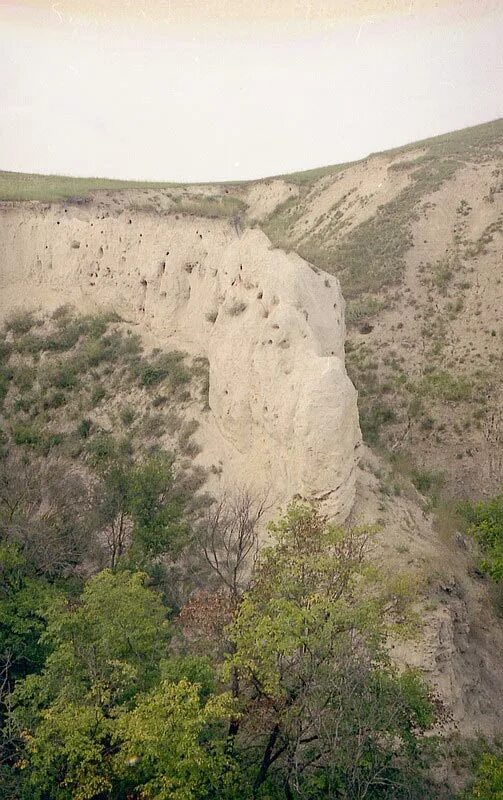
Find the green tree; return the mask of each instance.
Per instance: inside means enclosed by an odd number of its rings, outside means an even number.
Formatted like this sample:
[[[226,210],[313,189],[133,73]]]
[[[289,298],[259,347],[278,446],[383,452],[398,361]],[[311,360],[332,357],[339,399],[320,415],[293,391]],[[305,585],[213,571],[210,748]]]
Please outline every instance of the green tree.
[[[33,797],[70,798],[92,798],[111,788],[113,772],[110,759],[117,714],[133,706],[136,695],[154,686],[160,680],[160,663],[166,652],[169,636],[166,614],[158,595],[145,585],[146,575],[124,571],[116,574],[106,570],[88,581],[79,602],[69,602],[59,597],[45,613],[47,627],[41,638],[51,651],[40,674],[31,675],[17,684],[12,697],[13,709],[11,720],[25,740],[28,783]]]
[[[397,673],[390,664],[384,645],[387,635],[405,622],[406,598],[399,584],[392,585],[367,566],[364,556],[369,529],[358,529],[347,532],[330,524],[313,509],[302,504],[289,507],[286,516],[270,528],[276,544],[263,550],[252,587],[244,596],[228,633],[235,647],[226,667],[237,672],[242,710],[241,719],[235,731],[236,746],[246,760],[251,797],[269,797],[274,786],[284,798],[389,798],[412,797],[412,783],[419,779],[419,733],[432,723],[433,716],[426,692],[418,676],[411,672]]]
[[[198,686],[183,680],[177,683],[163,682],[157,689],[141,698],[133,710],[123,715],[118,721],[116,736],[122,745],[115,759],[116,768],[136,789],[140,788],[141,796],[155,800],[202,800],[209,797],[218,798],[232,785],[234,778],[233,764],[225,748],[224,723],[228,722],[233,709],[230,695],[223,694],[209,698],[206,703],[202,703]],[[217,732],[211,737],[209,729],[217,727]]]
[[[485,753],[481,758],[477,769],[475,782],[472,788],[462,794],[463,800],[503,800],[503,759],[493,754]]]
[[[58,591],[43,579],[32,574],[19,546],[14,542],[0,541],[0,794],[4,799],[18,797],[19,782],[12,769],[19,744],[19,735],[10,718],[11,696],[17,682],[29,675],[42,669],[49,648],[39,641],[46,625],[41,610],[58,596]]]
[[[161,452],[134,463],[120,458],[111,460],[102,471],[101,481],[97,490],[97,504],[102,527],[105,533],[111,567],[115,568],[121,559],[129,566],[144,566],[151,560],[164,553],[177,554],[185,540],[187,529],[184,513],[188,495],[176,479],[171,458]]]

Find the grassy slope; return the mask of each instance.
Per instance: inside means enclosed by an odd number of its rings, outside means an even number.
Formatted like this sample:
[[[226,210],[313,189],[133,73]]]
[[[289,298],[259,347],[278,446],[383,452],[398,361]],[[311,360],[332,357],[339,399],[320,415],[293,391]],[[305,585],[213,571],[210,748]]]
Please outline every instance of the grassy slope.
[[[98,190],[105,190],[114,191],[126,189],[169,189],[174,188],[178,185],[174,183],[163,183],[128,181],[98,178],[83,178],[53,175],[42,175],[0,171],[0,200],[7,201],[18,201],[29,200],[51,202],[56,202],[62,200],[86,198],[91,192]]]

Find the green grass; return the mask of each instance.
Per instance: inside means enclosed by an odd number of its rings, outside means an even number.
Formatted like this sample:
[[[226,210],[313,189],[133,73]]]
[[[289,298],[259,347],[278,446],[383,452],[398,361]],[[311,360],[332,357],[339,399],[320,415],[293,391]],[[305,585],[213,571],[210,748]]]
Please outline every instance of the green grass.
[[[100,178],[84,178],[54,175],[42,175],[0,171],[0,201],[35,201],[56,202],[64,200],[83,199],[89,196],[92,192],[100,190],[113,191],[139,189],[137,190],[150,189],[159,190],[180,187],[178,183],[130,181]]]
[[[417,390],[420,395],[432,398],[432,399],[447,402],[471,402],[478,394],[480,388],[473,377],[453,375],[444,370],[434,370],[422,378],[417,385]]]
[[[169,190],[184,188],[181,184],[115,180],[95,178],[76,178],[53,175],[49,176],[6,172],[0,172],[0,201],[28,201],[59,202],[63,201],[86,202],[94,191],[151,190]],[[173,206],[168,213],[217,218],[238,217],[246,210],[246,204],[239,198],[231,194],[223,194],[209,193],[205,195],[193,193],[175,194],[170,193],[170,198],[173,202]],[[149,210],[150,206],[146,204],[136,203],[135,208]]]
[[[170,213],[177,213],[210,218],[220,218],[235,217],[244,213],[246,209],[246,204],[241,200],[231,195],[184,195],[174,198],[175,204]]]
[[[4,171],[0,171],[0,201],[32,201],[55,202],[69,200],[83,200],[95,191],[148,190],[167,190],[189,186],[178,182],[129,180],[89,177],[76,177],[57,175],[44,175]],[[427,148],[430,156],[443,158],[458,155],[471,158],[485,158],[488,149],[494,146],[495,140],[503,137],[503,119],[430,138],[379,153],[379,155],[394,155],[421,148]],[[335,174],[359,163],[366,159],[362,158],[354,161],[324,166],[296,172],[272,176],[276,178],[282,178],[303,187],[309,187],[322,177]],[[262,181],[234,181],[232,182],[194,183],[191,185],[224,186],[230,189]],[[238,199],[225,197],[221,207],[235,204]],[[180,200],[181,206],[185,203],[198,205],[195,194],[191,200]],[[421,157],[408,165],[421,166]],[[203,199],[210,202],[215,198],[210,195]]]

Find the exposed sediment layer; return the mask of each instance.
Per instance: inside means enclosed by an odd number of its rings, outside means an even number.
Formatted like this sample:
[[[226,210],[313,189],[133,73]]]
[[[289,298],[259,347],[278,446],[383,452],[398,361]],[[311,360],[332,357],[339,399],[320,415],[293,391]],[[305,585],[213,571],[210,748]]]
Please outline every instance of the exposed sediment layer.
[[[158,214],[122,207],[111,213],[92,203],[81,207],[67,204],[45,206],[36,203],[4,205],[0,212],[0,282],[3,311],[20,306],[49,309],[68,301],[83,310],[101,307],[112,308],[164,347],[177,348],[208,357],[210,366],[209,411],[202,423],[203,450],[200,463],[221,463],[223,483],[239,482],[261,490],[267,488],[276,505],[295,496],[324,499],[327,512],[340,520],[345,519],[354,501],[355,469],[360,438],[355,390],[346,373],[344,363],[344,301],[336,278],[314,270],[298,256],[274,248],[259,229],[244,229],[228,221]]]

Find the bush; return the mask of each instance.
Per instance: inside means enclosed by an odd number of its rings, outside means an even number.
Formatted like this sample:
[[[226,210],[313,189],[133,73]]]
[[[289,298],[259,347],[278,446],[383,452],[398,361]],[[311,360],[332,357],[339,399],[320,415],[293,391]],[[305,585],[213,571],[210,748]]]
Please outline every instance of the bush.
[[[64,438],[62,434],[43,431],[37,426],[23,423],[17,423],[12,426],[12,434],[15,444],[22,446],[27,446],[46,456],[53,447],[62,443]]]
[[[92,421],[86,418],[82,420],[79,424],[77,428],[77,434],[80,438],[85,439],[89,437],[92,427]]]
[[[411,472],[411,480],[417,490],[423,494],[430,494],[436,498],[444,482],[444,478],[441,473],[424,470],[413,469]]]
[[[17,336],[28,333],[34,326],[36,322],[33,312],[23,311],[17,311],[10,315],[7,319],[4,326],[6,331],[10,331]]]
[[[120,413],[120,417],[123,424],[128,427],[133,423],[136,415],[134,409],[128,406],[122,409]]]
[[[499,495],[486,502],[473,503],[467,500],[459,505],[459,512],[466,521],[468,534],[474,537],[481,548],[483,555],[480,566],[494,581],[499,582],[503,581],[503,495]]]
[[[100,432],[90,439],[86,448],[92,463],[96,466],[103,465],[117,457],[119,450],[119,446],[117,441],[112,435]]]
[[[360,423],[364,440],[368,443],[375,445],[379,442],[380,430],[383,425],[389,424],[395,421],[396,415],[393,409],[389,406],[378,403],[367,409],[362,409],[360,413]]]
[[[93,388],[91,395],[91,403],[93,407],[99,404],[106,396],[106,392],[103,386],[98,385]]]
[[[480,760],[476,772],[476,777],[475,782],[472,788],[462,794],[462,800],[503,800],[503,758],[497,756],[489,753],[484,753]]]
[[[173,388],[189,382],[191,378],[190,374],[183,364],[185,354],[178,351],[174,351],[169,353],[162,353],[155,356],[151,362],[141,362],[138,368],[139,372],[139,377],[141,385],[148,387],[156,385],[167,379]]]
[[[78,385],[78,378],[76,372],[76,365],[71,360],[54,365],[50,365],[46,370],[44,378],[44,382],[50,386],[52,386],[58,389],[68,390],[73,389]]]
[[[14,368],[13,380],[20,391],[25,392],[29,391],[32,387],[37,375],[36,369],[26,364],[20,364]]]
[[[473,398],[475,387],[473,381],[466,377],[462,376],[454,376],[445,371],[438,371],[434,370],[422,378],[418,387],[421,394],[427,395],[435,399],[453,402],[468,401]]]
[[[164,434],[166,430],[166,422],[162,414],[145,415],[143,422],[142,429],[144,435],[149,438],[158,438]]]
[[[42,406],[44,410],[48,410],[54,408],[59,408],[65,405],[67,401],[67,399],[64,393],[60,391],[56,391],[46,396],[45,396],[42,402]]]
[[[10,383],[13,377],[13,372],[11,368],[5,367],[0,367],[0,408],[1,408],[9,390]]]

